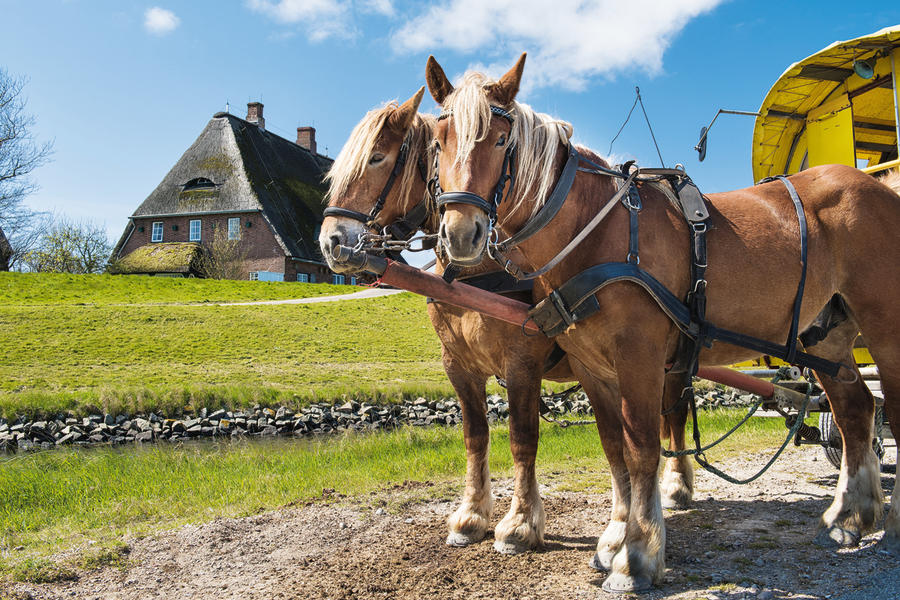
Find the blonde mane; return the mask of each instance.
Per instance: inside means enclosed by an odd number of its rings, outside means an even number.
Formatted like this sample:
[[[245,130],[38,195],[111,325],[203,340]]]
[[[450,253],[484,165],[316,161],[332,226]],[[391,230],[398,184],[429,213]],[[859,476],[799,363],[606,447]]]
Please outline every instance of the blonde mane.
[[[554,160],[560,146],[567,147],[574,130],[570,124],[543,113],[537,113],[528,105],[514,101],[510,107],[505,107],[514,117],[508,144],[515,144],[517,151],[516,180],[511,193],[515,202],[509,214],[519,209],[528,195],[534,193],[537,199],[531,211],[532,215],[537,212],[554,186],[556,178]],[[457,140],[458,151],[455,161],[460,164],[468,158],[477,143],[484,140],[489,130],[491,114],[486,88],[497,82],[480,73],[467,73],[462,83],[444,100],[443,109],[452,114]]]
[[[355,127],[325,178],[329,183],[329,189],[325,197],[326,202],[346,194],[351,184],[363,176],[379,136],[390,114],[400,106],[396,101],[391,101],[383,106],[369,111]],[[432,147],[431,141],[435,117],[419,113],[410,128],[409,136],[410,148],[406,163],[398,181],[400,198],[403,204],[400,209],[405,212],[420,199],[410,199],[411,189],[415,182],[419,178],[418,165],[421,155],[428,169],[427,177],[431,178],[433,167]]]

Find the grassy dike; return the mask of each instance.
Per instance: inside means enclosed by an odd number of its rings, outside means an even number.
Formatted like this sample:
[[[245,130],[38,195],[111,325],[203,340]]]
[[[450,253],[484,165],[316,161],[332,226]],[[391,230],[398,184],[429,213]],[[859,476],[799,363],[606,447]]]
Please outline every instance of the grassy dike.
[[[92,412],[151,412],[178,415],[187,407],[234,408],[256,404],[298,406],[315,401],[340,399],[345,395],[382,399],[404,396],[449,394],[451,389],[441,368],[439,344],[425,312],[424,298],[408,294],[365,300],[298,305],[220,306],[216,302],[279,299],[358,291],[356,287],[315,284],[165,280],[146,277],[40,275],[0,273],[0,344],[5,356],[0,363],[0,415],[12,418],[19,414],[38,415],[69,411],[82,415]],[[177,297],[183,304],[165,304]]]
[[[329,437],[320,439],[284,439],[260,443],[251,441],[76,450],[71,448],[0,458],[0,578],[34,579],[67,573],[66,567],[90,562],[95,548],[117,546],[129,539],[179,525],[206,521],[221,516],[242,516],[323,497],[324,488],[352,498],[348,501],[365,505],[374,498],[362,495],[408,480],[431,481],[438,485],[421,488],[419,499],[431,497],[454,499],[459,497],[465,465],[461,428],[434,427]],[[609,487],[608,468],[594,426],[565,428],[543,424],[538,455],[539,478],[559,490],[606,491]],[[754,419],[712,455],[713,459],[775,447],[785,434],[780,419]],[[509,477],[512,473],[508,426],[493,426],[490,463],[495,477]],[[702,414],[704,439],[723,433],[742,414],[735,409]],[[47,562],[46,556],[66,551],[70,557],[62,564]]]

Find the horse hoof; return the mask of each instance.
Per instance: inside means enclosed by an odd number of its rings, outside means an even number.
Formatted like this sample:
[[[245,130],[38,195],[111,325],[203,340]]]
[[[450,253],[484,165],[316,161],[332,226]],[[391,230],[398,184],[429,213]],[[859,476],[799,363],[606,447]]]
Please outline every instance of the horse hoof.
[[[461,532],[450,532],[446,540],[446,545],[456,547],[464,547],[481,541],[484,537],[484,533],[479,534],[475,533],[468,534]]]
[[[861,537],[858,533],[836,526],[824,527],[820,529],[815,538],[814,543],[825,548],[844,547],[853,547],[858,546]]]
[[[605,572],[609,571],[611,564],[611,556],[601,556],[599,552],[595,552],[591,559],[589,563],[590,568],[596,571],[601,572]]]
[[[498,553],[508,555],[518,555],[531,549],[528,545],[505,540],[495,540],[493,547]]]
[[[662,508],[669,510],[681,510],[690,509],[692,502],[692,498],[687,494],[678,493],[671,496],[663,496],[661,499]]]
[[[602,587],[604,591],[612,593],[637,593],[649,591],[653,587],[651,579],[647,577],[635,577],[618,573],[613,573],[603,582]]]

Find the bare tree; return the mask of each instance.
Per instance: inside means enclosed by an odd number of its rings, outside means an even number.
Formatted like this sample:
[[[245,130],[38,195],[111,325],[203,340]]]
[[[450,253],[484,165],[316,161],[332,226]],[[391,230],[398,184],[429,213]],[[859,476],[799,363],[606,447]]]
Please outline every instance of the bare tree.
[[[75,221],[65,218],[59,218],[47,232],[40,237],[36,247],[24,254],[22,260],[32,271],[41,272],[89,273],[100,273],[106,269],[107,261],[113,249],[103,226],[91,221]]]
[[[27,80],[22,77],[14,77],[0,67],[0,228],[5,232],[14,253],[11,259],[12,266],[18,261],[30,242],[42,232],[35,228],[35,219],[41,215],[23,205],[24,197],[38,188],[30,176],[34,170],[46,162],[52,150],[51,142],[38,143],[34,140],[30,131],[35,122],[34,117],[26,112],[23,90]]]
[[[240,239],[229,239],[226,227],[219,227],[214,230],[213,239],[204,249],[202,256],[200,269],[206,277],[216,279],[238,279],[242,277],[244,264],[249,250],[242,245]]]

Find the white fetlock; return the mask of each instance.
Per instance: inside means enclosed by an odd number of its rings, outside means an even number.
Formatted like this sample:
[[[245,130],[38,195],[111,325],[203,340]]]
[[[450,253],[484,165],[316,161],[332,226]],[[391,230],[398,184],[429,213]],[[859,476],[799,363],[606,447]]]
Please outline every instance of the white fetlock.
[[[875,454],[871,451],[867,453],[865,461],[851,477],[848,472],[846,455],[843,460],[833,503],[822,516],[820,523],[820,529],[815,541],[822,545],[856,546],[862,536],[874,530],[883,515],[883,496],[880,480],[880,468]]]
[[[491,502],[482,502],[480,507],[471,502],[466,501],[448,517],[449,534],[446,540],[447,545],[460,547],[479,542],[483,539],[490,525]]]
[[[508,513],[495,529],[495,536],[494,549],[501,553],[515,555],[538,547],[543,544],[544,522],[544,510],[539,500],[532,508],[530,515],[513,509]]]
[[[624,542],[627,524],[622,521],[610,521],[606,529],[598,541],[596,553],[591,560],[590,565],[594,570],[610,570],[613,558],[620,550]]]
[[[680,471],[669,467],[672,463],[667,461],[667,467],[664,473],[661,485],[662,506],[666,509],[685,509],[689,508],[692,502],[693,494],[693,467],[688,461],[682,461]]]

